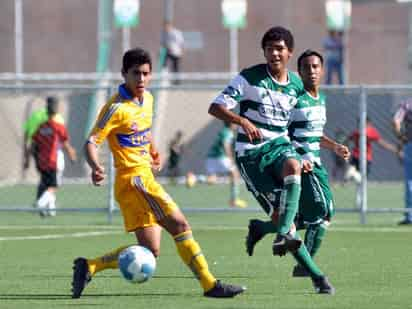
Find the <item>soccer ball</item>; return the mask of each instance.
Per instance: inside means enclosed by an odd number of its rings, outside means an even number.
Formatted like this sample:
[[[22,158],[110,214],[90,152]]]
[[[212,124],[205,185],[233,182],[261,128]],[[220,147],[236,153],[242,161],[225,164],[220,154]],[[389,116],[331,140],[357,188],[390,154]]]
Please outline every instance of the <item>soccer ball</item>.
[[[150,250],[142,246],[135,245],[127,248],[120,252],[118,259],[118,263],[120,271],[123,277],[128,281],[132,283],[142,283],[146,281],[152,277],[155,271],[156,265],[156,260],[154,256]]]

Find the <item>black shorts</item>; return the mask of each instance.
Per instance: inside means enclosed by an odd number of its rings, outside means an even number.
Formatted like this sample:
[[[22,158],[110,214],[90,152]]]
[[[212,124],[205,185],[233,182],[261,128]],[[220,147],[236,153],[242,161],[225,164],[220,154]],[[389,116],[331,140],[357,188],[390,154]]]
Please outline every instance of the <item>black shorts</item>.
[[[360,171],[360,164],[359,159],[355,158],[356,157],[351,157],[350,164],[356,167],[357,170]],[[367,161],[367,166],[366,164],[367,171],[366,171],[368,175],[370,173],[371,165],[371,161]]]
[[[41,184],[45,187],[58,187],[57,178],[57,171],[55,170],[50,170],[48,171],[40,171],[41,175]]]

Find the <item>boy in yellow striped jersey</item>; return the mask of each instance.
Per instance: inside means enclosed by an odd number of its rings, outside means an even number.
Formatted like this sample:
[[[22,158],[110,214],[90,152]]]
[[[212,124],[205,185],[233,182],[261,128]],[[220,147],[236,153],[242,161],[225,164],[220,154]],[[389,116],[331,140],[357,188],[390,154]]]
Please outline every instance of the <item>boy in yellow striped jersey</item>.
[[[128,50],[123,56],[122,73],[125,83],[119,86],[118,93],[113,96],[101,111],[94,127],[85,145],[86,159],[92,170],[91,177],[94,185],[99,186],[105,178],[103,166],[99,162],[98,147],[106,138],[113,156],[116,169],[115,190],[115,197],[120,206],[126,231],[135,233],[138,244],[147,247],[157,257],[160,251],[161,231],[163,227],[174,238],[177,250],[181,258],[193,272],[203,289],[205,297],[232,297],[244,291],[244,287],[222,283],[216,279],[209,270],[207,262],[198,243],[194,240],[190,226],[186,218],[175,203],[153,176],[152,169],[159,170],[161,166],[160,156],[154,145],[151,130],[153,111],[153,98],[146,88],[151,79],[152,65],[150,56],[146,51],[139,48]],[[128,246],[123,246],[94,259],[79,258],[75,259],[73,269],[72,298],[79,298],[86,285],[96,273],[106,269],[118,267],[118,254]]]

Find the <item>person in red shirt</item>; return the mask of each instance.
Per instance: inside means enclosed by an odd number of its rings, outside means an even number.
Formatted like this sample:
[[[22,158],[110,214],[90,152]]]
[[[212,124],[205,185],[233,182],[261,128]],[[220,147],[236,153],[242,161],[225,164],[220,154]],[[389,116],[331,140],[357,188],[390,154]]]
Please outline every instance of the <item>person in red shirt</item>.
[[[69,142],[69,139],[66,127],[61,123],[57,122],[55,118],[58,111],[58,101],[54,100],[47,103],[47,107],[48,121],[42,124],[33,135],[32,142],[32,152],[35,153],[36,163],[40,172],[40,186],[47,188],[36,201],[36,206],[40,211],[40,215],[43,217],[47,215],[52,216],[56,215],[55,206],[56,197],[55,194],[58,186],[57,175],[57,163],[58,149],[62,147],[67,153],[71,161],[76,161],[76,152]]]
[[[373,158],[373,153],[372,144],[376,143],[381,146],[385,149],[390,151],[398,155],[398,148],[392,144],[388,142],[382,138],[379,132],[373,125],[370,119],[367,117],[366,128],[366,138],[367,136],[366,145],[367,169],[367,174],[369,174]],[[354,145],[350,162],[352,166],[356,167],[357,171],[360,171],[360,147],[359,143],[360,139],[360,134],[358,128],[352,132],[352,133],[348,138],[348,140],[352,141]]]

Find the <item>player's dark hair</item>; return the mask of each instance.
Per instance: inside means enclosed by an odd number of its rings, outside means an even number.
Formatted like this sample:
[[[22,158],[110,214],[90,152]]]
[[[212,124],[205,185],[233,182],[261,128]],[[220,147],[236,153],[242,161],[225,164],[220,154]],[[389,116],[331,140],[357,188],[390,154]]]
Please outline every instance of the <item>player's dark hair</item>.
[[[294,50],[294,38],[292,34],[289,30],[285,28],[280,26],[276,26],[271,28],[267,30],[263,37],[262,36],[261,45],[262,49],[264,49],[268,42],[275,41],[279,41],[283,40],[290,51]]]
[[[319,58],[322,65],[323,67],[324,61],[323,56],[318,52],[314,50],[308,49],[307,48],[298,58],[297,63],[298,71],[300,71],[304,59],[309,57],[311,56],[315,56]]]
[[[58,102],[57,98],[53,96],[50,96],[46,98],[46,104],[47,112],[49,116],[55,115],[58,111]]]
[[[135,65],[138,65],[149,64],[150,70],[152,70],[152,61],[150,55],[147,51],[140,48],[134,48],[125,52],[122,62],[122,71],[127,72],[129,68]]]

